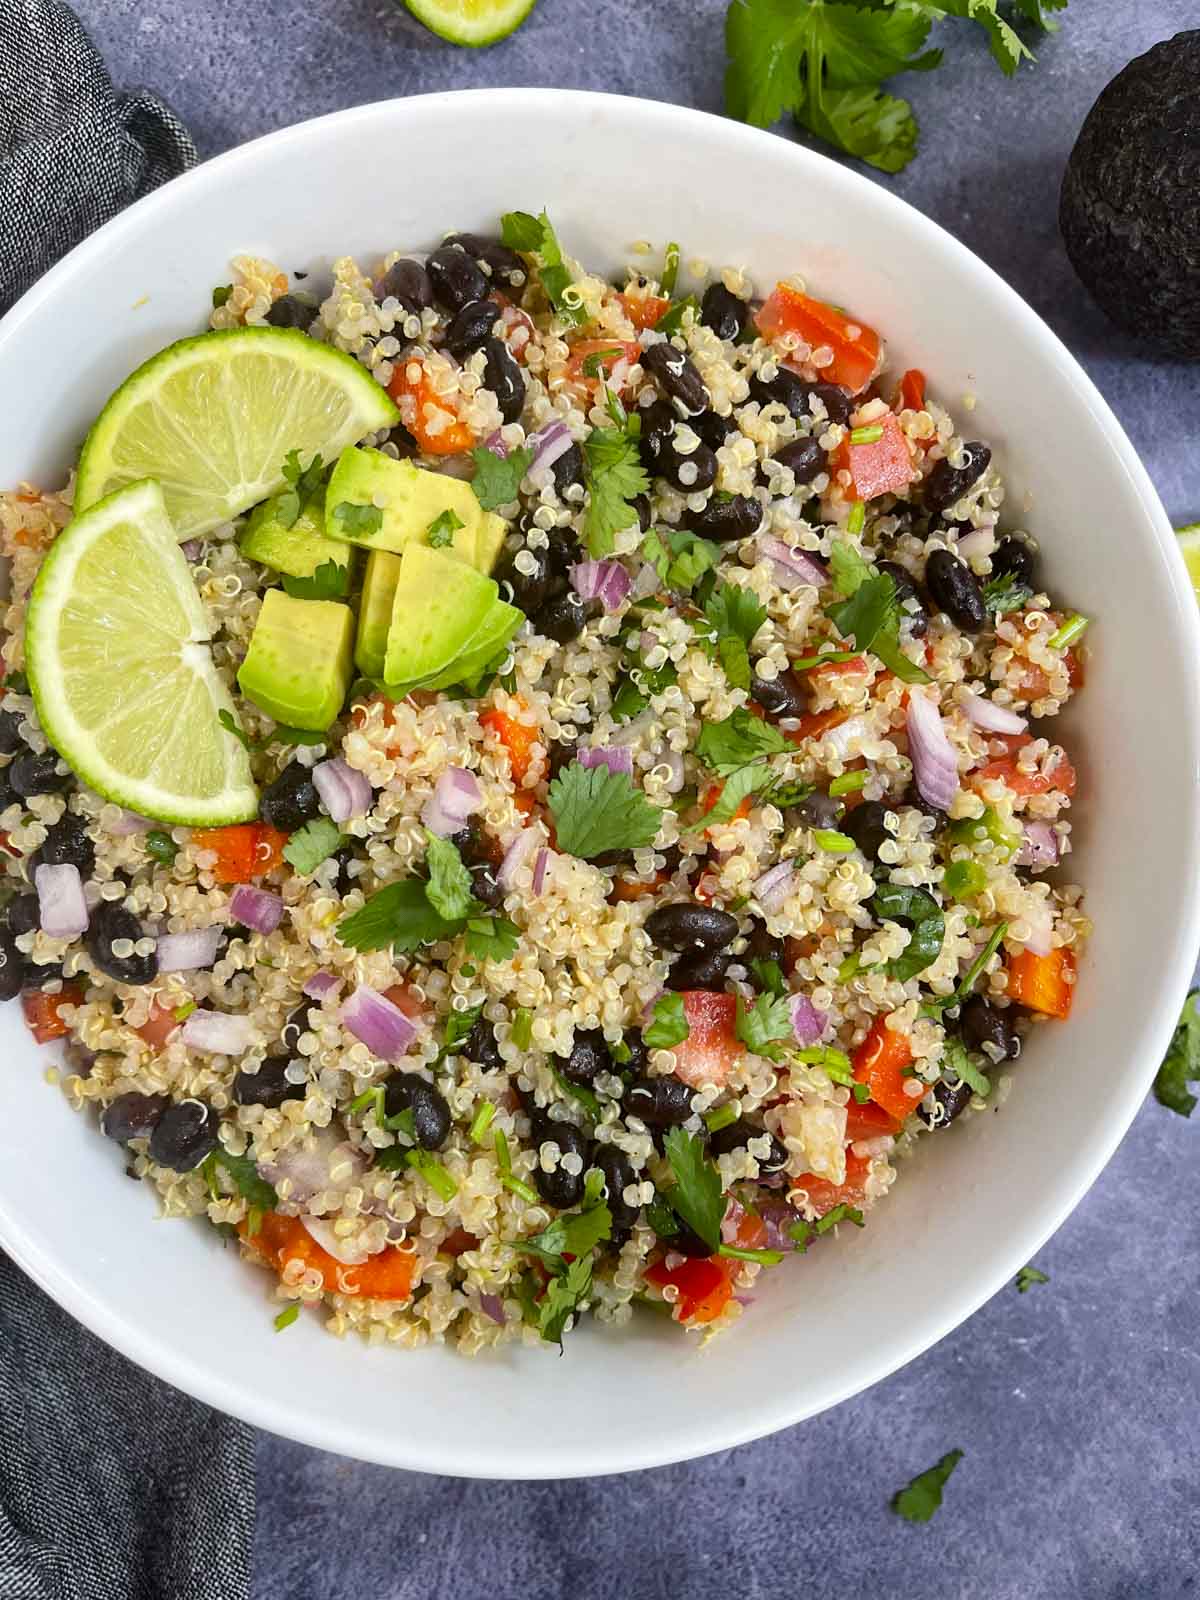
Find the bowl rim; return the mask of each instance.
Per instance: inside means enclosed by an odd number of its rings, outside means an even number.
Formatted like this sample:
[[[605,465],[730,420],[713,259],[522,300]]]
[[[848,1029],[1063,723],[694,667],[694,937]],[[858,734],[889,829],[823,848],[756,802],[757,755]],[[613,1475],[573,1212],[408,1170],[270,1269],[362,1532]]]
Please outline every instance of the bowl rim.
[[[327,133],[427,109],[481,104],[517,117],[533,109],[635,115],[670,138],[720,125],[722,140],[751,159],[768,148],[802,172],[820,165],[825,179],[844,186],[852,203],[875,209],[881,220],[899,217],[959,272],[989,283],[1011,316],[1065,374],[1127,476],[1156,534],[1180,609],[1175,620],[1192,639],[1184,664],[1191,703],[1200,709],[1200,615],[1172,527],[1152,481],[1113,411],[1071,350],[1006,280],[945,228],[890,190],[818,151],[703,110],[635,97],[579,89],[502,87],[455,90],[369,102],[282,127],[209,159],[145,195],[86,238],[30,287],[0,321],[0,366],[7,338],[45,308],[97,256],[192,196],[253,170],[264,152],[320,141]],[[681,1445],[657,1437],[632,1440],[620,1459],[590,1460],[582,1444],[571,1457],[524,1464],[524,1478],[597,1475],[655,1467],[734,1447],[798,1423],[870,1388],[939,1342],[988,1301],[1067,1219],[1107,1165],[1142,1103],[1177,1020],[1200,941],[1200,897],[1193,896],[1164,956],[1166,991],[1176,993],[1178,1004],[1145,1024],[1139,1070],[1129,1068],[1074,1188],[1005,1250],[996,1252],[996,1269],[976,1291],[947,1299],[939,1315],[928,1317],[903,1340],[806,1400],[792,1401],[781,1391],[774,1412],[740,1424],[734,1415]],[[48,1295],[99,1338],[147,1371],[215,1408],[287,1439],[383,1465],[464,1477],[511,1479],[512,1473],[499,1458],[470,1463],[449,1441],[426,1438],[389,1447],[351,1420],[312,1421],[224,1375],[219,1367],[181,1355],[109,1304],[25,1233],[0,1192],[0,1244]]]

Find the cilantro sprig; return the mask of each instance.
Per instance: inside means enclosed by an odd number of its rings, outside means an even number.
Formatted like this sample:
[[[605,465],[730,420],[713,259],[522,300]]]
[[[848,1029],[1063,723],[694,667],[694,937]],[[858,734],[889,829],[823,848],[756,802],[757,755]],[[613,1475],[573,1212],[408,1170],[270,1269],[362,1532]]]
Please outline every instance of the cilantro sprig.
[[[778,1062],[784,1058],[783,1041],[796,1042],[788,996],[773,997],[768,994],[760,994],[749,1007],[740,995],[737,1000],[735,1035],[753,1053]]]
[[[675,992],[662,994],[654,1003],[651,1020],[642,1030],[643,1041],[650,1049],[670,1049],[689,1038],[690,1029],[685,1010],[685,1001],[682,993]]]
[[[471,452],[476,468],[471,486],[483,510],[494,510],[517,501],[520,484],[533,461],[534,451],[528,447],[521,447],[512,451],[503,459],[484,446],[478,446]]]
[[[302,466],[299,452],[294,449],[287,453],[281,470],[288,487],[277,496],[274,503],[274,519],[286,528],[291,528],[309,504],[320,499],[323,491],[325,474],[320,453],[314,454],[307,467]]]
[[[718,1169],[706,1156],[703,1139],[676,1126],[668,1132],[664,1141],[664,1151],[676,1181],[666,1195],[669,1205],[715,1253],[721,1243],[721,1225],[727,1205]]]
[[[911,1522],[928,1522],[941,1506],[945,1485],[964,1454],[960,1448],[947,1453],[932,1467],[916,1477],[892,1498],[891,1507],[896,1513]]]
[[[928,683],[929,676],[901,650],[899,637],[900,611],[896,584],[889,574],[875,572],[859,551],[843,540],[834,545],[831,555],[831,570],[835,586],[844,599],[827,608],[827,614],[843,636],[853,639],[857,650],[873,652],[898,678],[907,683]]]
[[[328,817],[320,816],[310,820],[291,834],[282,852],[284,858],[301,875],[310,874],[339,848],[343,837],[341,829]]]
[[[663,528],[650,530],[641,544],[641,554],[654,565],[660,580],[667,588],[689,594],[707,572],[716,566],[721,554],[719,546],[685,530]]]
[[[1164,1107],[1189,1118],[1197,1103],[1197,1096],[1189,1092],[1188,1083],[1200,1084],[1200,1014],[1197,1010],[1200,990],[1192,990],[1187,997],[1179,1020],[1153,1086],[1156,1098]]]
[[[1048,1283],[1050,1279],[1049,1275],[1030,1265],[1025,1265],[1020,1268],[1014,1281],[1015,1287],[1019,1293],[1024,1294],[1031,1288],[1037,1285]]]
[[[588,768],[576,761],[565,767],[550,785],[547,804],[554,821],[558,849],[585,860],[594,860],[612,850],[637,849],[652,844],[660,828],[661,810],[650,803],[627,774],[614,772],[602,765]]]
[[[767,612],[751,589],[724,582],[715,587],[703,606],[704,614],[715,630],[718,656],[731,687],[749,690],[751,682],[749,645],[766,619]]]
[[[411,877],[386,886],[371,896],[361,908],[340,921],[336,930],[341,943],[364,952],[390,947],[399,954],[414,951],[423,945],[463,936],[466,953],[480,960],[508,961],[518,948],[519,929],[507,919],[490,914],[470,893],[470,876],[455,845],[428,833],[428,881]]]
[[[615,549],[615,534],[637,522],[637,514],[632,502],[650,490],[650,480],[642,464],[638,445],[639,417],[627,417],[619,404],[611,409],[614,414],[614,427],[594,428],[582,444],[588,500],[585,516],[585,535],[589,552],[595,559],[608,555]]]
[[[587,320],[587,314],[577,305],[572,303],[568,292],[574,280],[554,229],[545,211],[538,215],[517,211],[505,214],[501,218],[501,240],[508,248],[537,256],[540,279],[548,300],[561,317],[574,326]]]

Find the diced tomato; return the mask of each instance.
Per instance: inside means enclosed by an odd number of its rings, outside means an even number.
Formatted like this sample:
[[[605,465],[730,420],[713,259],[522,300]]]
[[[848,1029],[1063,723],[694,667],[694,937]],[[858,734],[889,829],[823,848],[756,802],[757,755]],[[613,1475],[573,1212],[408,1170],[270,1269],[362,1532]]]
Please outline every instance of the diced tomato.
[[[693,1087],[712,1083],[723,1084],[741,1049],[735,1034],[736,1000],[733,995],[704,990],[683,992],[684,1012],[689,1028],[688,1038],[674,1047],[676,1076]]]
[[[870,443],[855,444],[848,433],[834,453],[832,463],[834,470],[848,469],[851,475],[853,498],[868,501],[887,493],[898,494],[911,482],[913,474],[912,458],[906,437],[897,418],[890,411],[874,425],[883,428],[882,436]]]
[[[904,1092],[909,1079],[901,1074],[913,1059],[908,1036],[887,1028],[885,1017],[878,1017],[866,1037],[855,1051],[852,1060],[854,1079],[867,1086],[872,1100],[888,1114],[899,1121],[908,1116],[915,1107],[917,1101]]]
[[[408,983],[400,982],[383,991],[384,996],[413,1022],[428,1023],[431,1019],[432,1013],[425,1000],[414,992]]]
[[[724,788],[724,780],[705,787],[701,794],[700,801],[703,813],[707,814],[718,803]],[[740,803],[731,820],[738,820],[749,816],[752,806],[752,797],[748,795]]]
[[[321,1273],[322,1287],[328,1291],[379,1300],[407,1300],[412,1293],[417,1258],[414,1252],[391,1245],[358,1265],[343,1265],[315,1241],[299,1219],[268,1211],[262,1216],[258,1230],[250,1235],[245,1221],[238,1227],[246,1243],[281,1272],[293,1260],[301,1260],[307,1268],[315,1268]]]
[[[65,1036],[70,1028],[60,1013],[64,1006],[79,1006],[83,1001],[83,991],[78,985],[65,985],[61,992],[54,994],[38,991],[24,991],[21,996],[21,1006],[26,1023],[38,1043],[45,1043]]]
[[[732,1238],[725,1241],[741,1249],[758,1249],[763,1247],[767,1238],[767,1227],[762,1218],[754,1212],[744,1208],[735,1200],[731,1199],[726,1214],[724,1228],[729,1229],[732,1222]]]
[[[425,368],[419,363],[401,359],[396,365],[387,390],[400,406],[404,425],[426,453],[441,455],[463,454],[474,446],[475,440],[470,428],[460,420],[452,407],[436,393]],[[419,375],[415,380],[409,376],[412,365],[420,367]]]
[[[708,1258],[687,1258],[677,1266],[668,1269],[661,1259],[646,1270],[645,1279],[660,1289],[672,1286],[680,1291],[671,1313],[677,1322],[693,1324],[705,1324],[716,1320],[732,1298],[732,1263],[715,1256]]]
[[[452,1255],[456,1257],[465,1252],[476,1248],[480,1242],[478,1237],[459,1226],[446,1235],[439,1246],[439,1252]]]
[[[900,1126],[900,1120],[893,1117],[881,1106],[872,1101],[859,1103],[852,1098],[847,1107],[846,1136],[847,1144],[857,1140],[895,1134]]]
[[[566,371],[572,380],[599,383],[599,374],[585,373],[584,366],[591,356],[604,356],[598,364],[605,370],[607,387],[619,393],[623,388],[629,367],[622,372],[619,367],[622,361],[631,366],[641,360],[642,350],[638,342],[609,338],[581,339],[572,345]]]
[[[1073,951],[1067,948],[1056,948],[1043,957],[1027,949],[1009,959],[1007,995],[1016,1002],[1042,1014],[1065,1019],[1071,1011],[1075,990],[1076,958]]]
[[[924,409],[926,380],[923,372],[918,369],[908,369],[901,375],[894,403],[895,410],[909,409],[917,412]]]
[[[1039,795],[1058,790],[1068,797],[1074,796],[1077,782],[1075,769],[1066,754],[1060,751],[1045,774],[1040,770],[1028,771],[1019,766],[1019,750],[1031,741],[1019,735],[1019,742],[1017,750],[1012,750],[1010,740],[1010,754],[990,761],[971,774],[971,782],[999,779],[1015,794],[1022,796]]]
[[[20,859],[21,852],[11,846],[10,837],[8,831],[0,830],[0,850],[14,859]]]
[[[1048,694],[1050,687],[1049,677],[1043,668],[1031,662],[1026,662],[1017,687],[1021,695],[1028,701],[1034,701]],[[1082,688],[1084,681],[1084,669],[1080,653],[1073,648],[1066,651],[1063,658],[1066,667],[1069,685],[1074,689]]]
[[[814,349],[825,346],[833,350],[834,362],[822,370],[821,378],[848,387],[853,393],[863,390],[874,375],[880,348],[880,339],[875,331],[832,305],[811,298],[780,282],[756,315],[757,326],[766,338],[773,339],[784,333],[796,333]]]
[[[521,790],[514,793],[513,800],[515,808],[527,819],[533,815],[537,809],[537,799],[533,791]]]
[[[249,883],[252,878],[262,878],[283,862],[283,848],[288,840],[287,834],[262,822],[239,822],[228,828],[195,828],[192,832],[192,842],[199,850],[215,850],[217,858],[211,869],[213,877],[220,883]]]
[[[642,330],[653,328],[669,308],[671,303],[668,298],[626,293],[618,296],[630,320],[635,328]]]
[[[825,663],[811,669],[809,675],[813,679],[823,676],[833,677],[853,673],[861,673],[868,670],[868,663],[866,657],[861,655],[856,655],[844,661],[833,661]]]
[[[496,708],[492,708],[480,715],[480,723],[500,741],[508,752],[513,779],[519,784],[523,783],[533,759],[532,748],[539,740],[538,731],[535,726],[519,720]]]
[[[651,880],[632,879],[624,877],[618,877],[614,879],[608,898],[620,902],[631,902],[654,894],[670,879],[665,870],[657,872]]]
[[[791,1186],[791,1194],[797,1202],[802,1198],[795,1191],[803,1190],[809,1206],[819,1219],[840,1204],[859,1207],[866,1198],[866,1182],[870,1166],[869,1158],[856,1156],[849,1148],[846,1152],[846,1173],[844,1183],[838,1185],[825,1178],[809,1173],[800,1175]]]
[[[156,1050],[162,1047],[180,1024],[173,1008],[161,1006],[156,999],[152,1004],[150,1013],[145,1023],[134,1030],[143,1041]]]
[[[784,733],[791,743],[798,745],[809,739],[819,738],[848,719],[852,714],[849,709],[842,707],[835,707],[826,711],[808,714],[801,718],[796,729]]]

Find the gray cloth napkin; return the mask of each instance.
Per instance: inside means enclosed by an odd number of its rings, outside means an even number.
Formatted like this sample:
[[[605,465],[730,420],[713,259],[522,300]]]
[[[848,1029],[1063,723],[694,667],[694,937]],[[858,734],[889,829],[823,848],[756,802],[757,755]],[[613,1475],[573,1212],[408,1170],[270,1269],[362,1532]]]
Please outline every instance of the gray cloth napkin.
[[[240,1600],[248,1594],[254,1514],[254,1450],[251,1430],[200,1405],[134,1367],[75,1324],[0,1253],[0,1600]],[[71,11],[54,0],[0,0],[0,312],[67,250],[127,204],[196,161],[192,139],[166,106],[149,94],[116,94],[103,65]]]

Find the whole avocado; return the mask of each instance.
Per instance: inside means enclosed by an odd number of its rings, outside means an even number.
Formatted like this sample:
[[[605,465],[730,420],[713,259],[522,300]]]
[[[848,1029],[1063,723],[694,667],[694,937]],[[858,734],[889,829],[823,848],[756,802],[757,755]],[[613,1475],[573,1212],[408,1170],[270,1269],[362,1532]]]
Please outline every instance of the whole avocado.
[[[1127,65],[1100,95],[1087,118],[1068,163],[1060,198],[1060,227],[1072,265],[1097,302],[1118,325],[1174,358],[1200,360],[1200,30],[1192,29],[1159,44]]]

